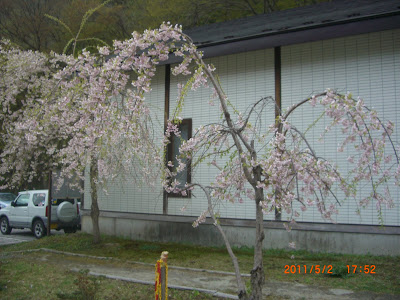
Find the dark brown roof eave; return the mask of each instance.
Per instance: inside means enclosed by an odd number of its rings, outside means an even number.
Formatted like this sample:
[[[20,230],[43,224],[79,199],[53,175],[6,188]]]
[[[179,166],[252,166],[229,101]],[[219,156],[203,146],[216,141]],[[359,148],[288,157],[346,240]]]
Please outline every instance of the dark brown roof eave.
[[[204,53],[204,58],[208,58],[239,53],[290,45],[336,38],[382,31],[400,28],[400,15],[398,11],[394,13],[371,17],[360,20],[355,20],[343,22],[338,22],[315,26],[310,26],[303,28],[297,28],[267,33],[268,34],[257,35],[199,45],[196,46]],[[176,63],[180,60],[172,56],[168,61],[162,64]]]
[[[249,51],[276,47],[302,43],[329,39],[387,30],[400,28],[400,12],[396,12],[372,17],[366,17],[362,19],[350,21],[348,20],[297,28],[283,30],[240,38],[198,45],[198,49],[204,52],[205,57],[211,57]]]

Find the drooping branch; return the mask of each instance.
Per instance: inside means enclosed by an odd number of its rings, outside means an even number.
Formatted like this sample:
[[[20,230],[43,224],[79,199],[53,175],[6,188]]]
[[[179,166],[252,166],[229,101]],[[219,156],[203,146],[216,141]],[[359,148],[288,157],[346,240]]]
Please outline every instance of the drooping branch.
[[[215,78],[209,69],[206,67],[203,69],[212,83],[213,87],[216,89],[225,118],[226,122],[232,133],[232,137],[234,141],[235,145],[238,150],[241,161],[243,166],[247,165],[244,156],[243,158],[244,151],[240,142],[238,136],[252,156],[255,154],[255,150],[249,145],[240,132],[235,132],[234,127],[228,108],[226,104],[226,96],[223,92]],[[245,166],[243,170],[247,179],[249,183],[255,186],[257,183]],[[196,51],[195,56],[201,64],[205,66],[205,63],[203,61],[199,54]]]
[[[234,254],[232,248],[228,239],[219,222],[220,221],[216,219],[215,214],[213,208],[210,192],[208,191],[213,187],[206,187],[200,184],[194,184],[197,186],[201,188],[205,194],[208,202],[208,211],[214,223],[213,223],[216,227],[220,233],[224,241],[227,250],[231,258],[234,267],[235,273],[238,289],[238,293],[239,299],[242,299],[245,295],[246,297],[246,289],[242,279],[237,258]]]
[[[297,108],[308,102],[312,99],[314,98],[318,98],[327,94],[326,92],[318,94],[317,94],[313,96],[303,100],[296,104],[290,107],[289,108],[285,114],[286,115],[282,116],[282,120],[287,120],[290,114],[294,112]]]

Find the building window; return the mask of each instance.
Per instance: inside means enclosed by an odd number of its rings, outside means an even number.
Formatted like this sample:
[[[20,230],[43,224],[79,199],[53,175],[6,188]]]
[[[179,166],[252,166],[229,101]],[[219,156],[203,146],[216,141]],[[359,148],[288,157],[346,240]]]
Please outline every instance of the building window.
[[[168,155],[168,160],[172,162],[173,166],[171,169],[175,171],[179,164],[178,159],[177,161],[177,156],[179,156],[179,148],[184,140],[187,141],[192,137],[192,119],[184,119],[179,126],[180,136],[171,135],[171,143],[169,144]],[[179,183],[179,187],[183,188],[185,184],[191,182],[190,166],[190,162],[188,165],[187,161],[183,161],[187,164],[186,165],[185,169],[177,174],[173,180],[177,180]],[[180,194],[174,193],[170,193],[169,196],[176,197],[190,197],[190,192],[188,192],[186,196]]]

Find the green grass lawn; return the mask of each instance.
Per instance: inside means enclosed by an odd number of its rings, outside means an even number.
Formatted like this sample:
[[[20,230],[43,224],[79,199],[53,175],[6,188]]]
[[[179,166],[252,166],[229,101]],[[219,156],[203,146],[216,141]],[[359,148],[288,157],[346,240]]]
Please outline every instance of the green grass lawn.
[[[161,251],[169,251],[169,266],[176,266],[226,271],[234,271],[227,251],[223,248],[204,247],[171,243],[156,243],[141,241],[137,241],[107,236],[103,236],[101,244],[93,245],[91,236],[83,233],[52,236],[30,242],[0,247],[0,296],[8,291],[13,290],[14,281],[8,282],[9,278],[18,279],[18,293],[14,299],[27,299],[27,293],[36,293],[37,291],[50,292],[46,287],[49,281],[56,283],[59,288],[57,297],[61,299],[77,299],[77,294],[71,295],[69,291],[79,291],[79,286],[76,282],[79,275],[65,270],[60,272],[44,262],[37,263],[30,262],[28,253],[17,260],[9,259],[11,252],[39,248],[47,248],[64,251],[100,256],[113,257],[125,261],[139,261],[153,264],[159,258]],[[350,289],[356,291],[370,291],[379,293],[400,294],[400,277],[398,269],[400,265],[400,257],[361,255],[320,254],[301,251],[267,250],[264,254],[264,264],[266,280],[273,280],[318,285],[326,287]],[[130,299],[129,293],[139,291],[136,299],[146,299],[154,293],[152,286],[144,286],[105,279],[89,279],[81,274],[81,280],[100,281],[102,299],[114,299],[116,295],[121,295],[118,299]],[[253,254],[251,249],[235,249],[239,261],[242,273],[249,273],[252,267]],[[210,299],[208,295],[170,290],[171,299]],[[358,270],[354,275],[352,267],[349,275],[346,265],[375,265],[374,274],[366,274]],[[322,274],[323,266],[325,266],[325,274],[328,270],[328,266],[332,266],[332,275]],[[319,264],[321,272],[316,275],[315,268]],[[35,278],[43,278],[36,283]],[[65,284],[69,289],[62,289]],[[45,293],[41,296],[49,298]],[[309,272],[313,266],[313,273]],[[309,273],[304,273],[305,268]],[[289,275],[284,271],[289,270]]]
[[[42,262],[34,262],[27,256],[13,260],[2,261],[0,265],[0,299],[67,299],[71,300],[112,299],[134,299],[143,300],[154,299],[154,286],[137,284],[133,283],[97,277],[88,276],[84,271],[78,273],[72,272],[50,263]],[[204,299],[216,299],[209,295],[200,293],[196,291],[182,291],[169,289],[169,299],[173,300]]]

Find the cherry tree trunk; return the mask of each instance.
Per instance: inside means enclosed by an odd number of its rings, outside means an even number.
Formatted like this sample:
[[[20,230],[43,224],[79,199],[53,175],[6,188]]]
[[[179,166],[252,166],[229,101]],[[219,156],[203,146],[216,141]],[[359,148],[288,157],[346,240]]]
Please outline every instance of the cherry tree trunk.
[[[250,299],[255,300],[262,300],[262,289],[264,282],[263,255],[262,248],[262,244],[264,239],[263,216],[262,207],[259,205],[263,198],[263,191],[257,187],[256,192],[256,238],[254,252],[254,261],[253,268],[251,272],[251,284],[252,290]]]
[[[98,176],[98,169],[97,160],[93,158],[90,168],[90,174],[91,196],[91,211],[92,229],[94,241],[94,243],[100,243],[100,239],[99,218],[99,209],[98,204],[97,189],[96,180]]]

